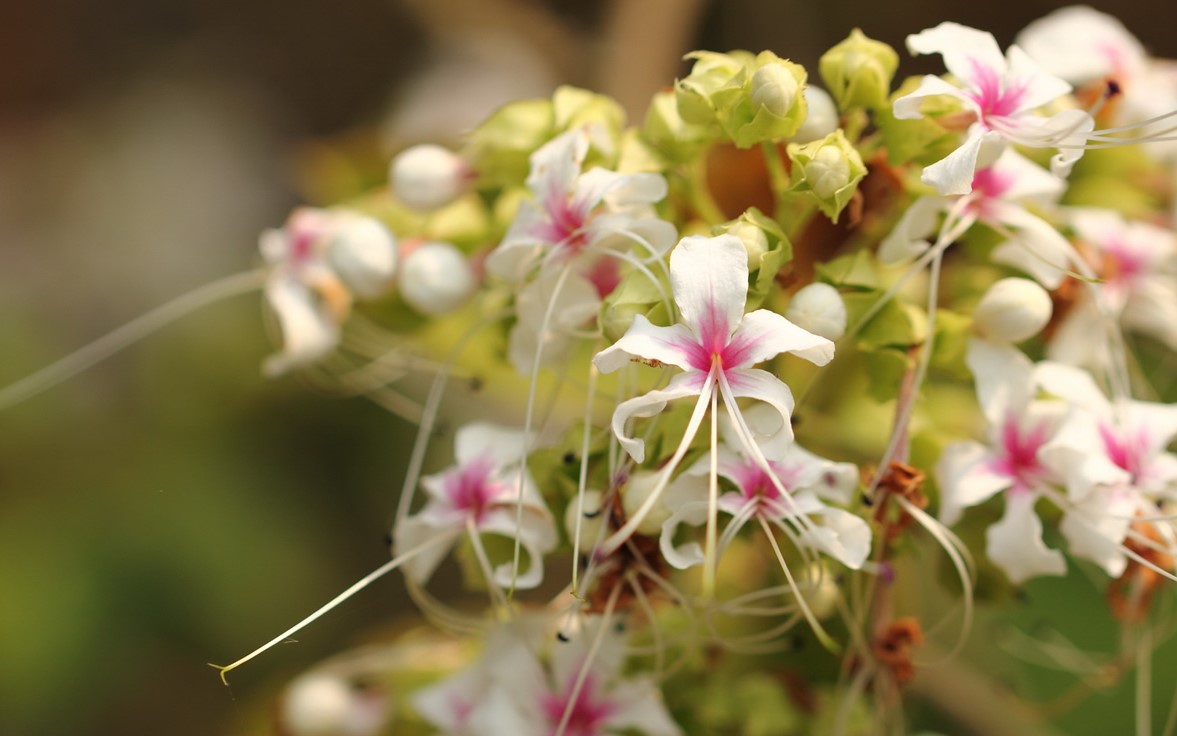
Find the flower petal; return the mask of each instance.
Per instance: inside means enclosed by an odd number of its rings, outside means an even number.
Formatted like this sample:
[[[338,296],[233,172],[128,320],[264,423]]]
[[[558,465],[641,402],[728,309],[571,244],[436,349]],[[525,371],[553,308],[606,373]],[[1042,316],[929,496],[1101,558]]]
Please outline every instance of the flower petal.
[[[1011,229],[1012,238],[994,249],[991,256],[994,261],[1013,266],[1024,271],[1048,289],[1055,289],[1060,285],[1073,260],[1074,249],[1066,238],[1053,226],[1019,206],[1005,202],[990,202],[989,212],[991,219]]]
[[[314,292],[297,280],[275,272],[267,282],[265,288],[265,297],[278,318],[282,337],[282,352],[266,359],[263,365],[263,373],[271,378],[295,368],[313,363],[332,351],[340,340],[340,326],[328,305],[317,298]]]
[[[593,359],[594,364],[602,373],[612,373],[636,359],[675,366],[688,371],[694,370],[690,357],[700,349],[694,336],[685,326],[678,324],[667,327],[653,325],[644,315],[637,314],[626,333],[613,345],[599,352]]]
[[[697,371],[675,375],[664,389],[650,391],[643,395],[626,400],[617,406],[612,417],[612,428],[621,445],[637,463],[644,462],[645,446],[644,440],[632,437],[626,434],[626,425],[629,419],[651,417],[661,412],[669,401],[687,397],[699,397],[707,376]]]
[[[654,681],[647,677],[638,677],[617,684],[613,689],[611,696],[618,709],[605,722],[610,728],[636,732],[648,736],[681,736],[682,729],[673,721],[663,701],[661,693]]]
[[[891,232],[882,242],[878,251],[879,260],[885,264],[894,264],[914,258],[926,251],[930,245],[927,239],[935,233],[940,214],[948,208],[950,202],[945,197],[925,196],[917,199],[907,208]]]
[[[713,341],[726,340],[743,316],[748,292],[748,273],[747,250],[739,239],[733,235],[725,234],[714,237],[690,236],[682,239],[670,254],[670,271],[673,295],[681,315],[681,319],[709,349]]]
[[[1028,112],[1045,105],[1071,92],[1072,86],[1062,79],[1045,71],[1024,51],[1016,45],[1007,49],[1007,58],[1009,65],[1006,86],[1007,91],[1016,90],[1018,94],[1017,112]]]
[[[963,82],[972,86],[977,85],[979,75],[994,75],[999,78],[1005,76],[1007,68],[1005,58],[992,34],[952,22],[943,22],[937,26],[906,37],[906,44],[909,51],[917,55],[940,54],[948,71]]]
[[[979,504],[1013,485],[1013,479],[1006,475],[995,472],[989,468],[993,455],[985,446],[973,441],[963,441],[948,445],[942,452],[936,467],[936,473],[941,489],[939,519],[946,527],[956,523],[965,509]]]
[[[428,519],[419,515],[404,519],[394,531],[395,556],[399,556],[424,545],[423,549],[403,565],[404,573],[418,583],[424,585],[451,550],[463,531],[462,525],[439,527]],[[450,539],[444,543],[426,544],[442,535]]]
[[[803,539],[851,569],[859,569],[870,554],[872,536],[870,527],[865,520],[858,516],[838,508],[826,506],[815,515],[822,517],[821,523],[814,521],[813,528],[806,528],[800,533]],[[809,515],[812,522],[814,515]]]
[[[987,141],[997,142],[1001,138],[995,133],[986,131],[978,124],[973,124],[969,129],[962,144],[945,158],[926,167],[921,175],[921,181],[934,187],[940,195],[959,195],[971,193],[977,167],[978,159],[983,144]]]
[[[517,538],[526,554],[526,567],[515,573],[512,562],[501,563],[493,571],[494,583],[505,588],[513,585],[519,589],[529,589],[540,585],[543,577],[543,555],[555,549],[558,539],[553,520],[546,513],[540,514],[532,507],[524,509],[520,524],[516,526],[517,513],[514,507],[505,507],[487,513],[478,524],[479,533],[500,535],[512,540]]]
[[[960,88],[937,76],[925,75],[921,80],[919,86],[913,91],[895,100],[893,104],[893,114],[898,119],[918,119],[922,117],[920,109],[923,100],[929,97],[940,96],[948,96],[959,100],[969,109],[976,113],[980,112],[975,101]]]
[[[493,461],[496,467],[518,466],[526,456],[527,449],[524,434],[522,430],[484,422],[474,422],[462,426],[455,434],[455,458],[459,467],[481,458],[488,458]]]
[[[1068,541],[1068,548],[1071,554],[1088,559],[1100,566],[1112,578],[1119,577],[1126,568],[1127,560],[1120,546],[1124,541],[1132,518],[1139,509],[1133,493],[1122,487],[1104,488],[1097,490],[1065,513],[1059,528]]]
[[[826,365],[834,356],[834,343],[828,339],[809,332],[796,325],[781,315],[764,309],[759,309],[745,315],[732,335],[728,346],[723,352],[726,369],[750,367],[784,352],[792,353],[817,365]]]
[[[1061,553],[1046,547],[1042,538],[1043,529],[1041,521],[1033,509],[1038,495],[1030,493],[1014,493],[1007,496],[1004,517],[987,530],[987,554],[993,562],[1003,569],[1012,583],[1019,584],[1031,578],[1041,575],[1064,575],[1066,570],[1065,560]]]
[[[790,388],[776,376],[759,369],[744,368],[736,370],[727,370],[720,379],[727,382],[734,398],[745,397],[764,402],[775,409],[780,415],[783,423],[779,437],[792,441],[794,436],[791,425],[791,415],[794,405],[794,399]],[[736,413],[740,411],[739,407],[728,405],[725,400],[726,409],[730,412]]]

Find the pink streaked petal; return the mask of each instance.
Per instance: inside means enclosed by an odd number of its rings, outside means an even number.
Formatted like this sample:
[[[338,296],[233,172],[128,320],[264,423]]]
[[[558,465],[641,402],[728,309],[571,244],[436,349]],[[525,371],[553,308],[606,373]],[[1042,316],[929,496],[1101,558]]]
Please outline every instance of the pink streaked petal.
[[[897,119],[918,119],[922,117],[920,109],[924,99],[937,96],[947,96],[957,99],[969,110],[980,115],[980,109],[973,98],[960,88],[939,77],[931,75],[925,75],[922,79],[918,87],[910,93],[896,99],[893,104],[893,113]]]
[[[547,221],[545,211],[541,205],[529,200],[523,200],[520,204],[511,226],[501,242],[486,258],[485,265],[488,272],[501,279],[511,282],[517,282],[523,280],[532,266],[539,260],[545,250],[552,245],[538,234]]]
[[[937,26],[908,36],[905,43],[912,54],[921,55],[940,54],[949,72],[965,83],[972,85],[974,72],[979,67],[990,70],[1000,78],[1006,73],[1006,61],[995,39],[992,34],[952,22],[943,22]]]
[[[784,317],[768,310],[759,309],[745,315],[732,335],[730,342],[722,354],[725,369],[749,367],[769,359],[781,353],[788,352],[817,365],[826,365],[834,356],[834,344],[826,338],[815,335],[794,324]]]
[[[760,369],[745,368],[736,370],[728,370],[722,376],[722,380],[727,381],[734,399],[744,397],[761,401],[773,408],[780,414],[783,424],[779,437],[784,441],[792,441],[794,436],[791,425],[791,415],[794,405],[794,399],[789,387],[774,375]],[[741,407],[727,405],[727,411],[734,413],[739,412]]]
[[[1006,148],[991,168],[1007,183],[1001,196],[1005,200],[1019,202],[1032,202],[1042,205],[1053,205],[1059,200],[1066,186],[1066,182],[1011,148]]]
[[[725,234],[716,237],[690,236],[682,239],[670,254],[670,269],[672,290],[681,315],[681,321],[690,328],[706,348],[722,348],[743,315],[747,297],[748,277],[747,250],[737,237]]]
[[[993,456],[989,449],[972,440],[952,444],[944,449],[936,467],[936,473],[941,489],[939,519],[945,526],[951,526],[959,519],[964,509],[980,504],[1014,484],[1012,478],[989,469]]]
[[[1000,138],[996,133],[988,132],[979,124],[974,123],[969,129],[965,139],[960,146],[945,158],[925,168],[921,176],[921,181],[934,187],[940,195],[960,195],[970,193],[982,147],[988,141],[999,142]]]
[[[1019,89],[1017,112],[1028,112],[1045,105],[1071,92],[1072,86],[1062,79],[1045,71],[1025,52],[1016,45],[1010,47],[1007,52],[1009,67],[1007,78],[1009,87]]]
[[[692,372],[675,375],[665,389],[651,391],[646,394],[626,400],[617,406],[612,417],[612,428],[620,444],[637,463],[644,462],[645,452],[644,440],[628,436],[626,428],[629,419],[651,417],[661,412],[669,401],[689,397],[699,398],[707,376],[699,372]]]
[[[1005,514],[1000,521],[988,528],[987,535],[987,553],[991,560],[1004,570],[1012,583],[1019,584],[1031,578],[1042,575],[1063,575],[1066,570],[1065,560],[1060,552],[1047,548],[1042,540],[1043,526],[1034,510],[1037,494],[1009,494],[1006,499]]]
[[[979,403],[990,426],[999,426],[1011,412],[1021,412],[1033,398],[1036,390],[1033,377],[1033,363],[1013,345],[976,338],[970,338],[966,353],[966,363],[973,375]]]
[[[1076,408],[1067,415],[1050,441],[1043,446],[1039,453],[1041,461],[1065,481],[1069,499],[1078,503],[1088,497],[1097,486],[1130,482],[1130,474],[1115,464],[1106,452],[1097,419],[1089,412]]]
[[[1114,17],[1085,6],[1070,6],[1055,11],[1031,23],[1019,33],[1016,42],[1049,73],[1064,77],[1077,84],[1095,80],[1110,74],[1119,74],[1136,68],[1144,62],[1146,54],[1139,41]]]
[[[491,459],[498,467],[518,465],[526,458],[526,446],[524,434],[521,430],[483,422],[474,422],[460,427],[455,436],[455,457],[457,464],[461,466],[483,457]]]
[[[666,327],[653,325],[645,316],[638,314],[625,334],[613,345],[599,352],[593,359],[594,364],[602,373],[612,373],[636,359],[647,362],[672,365],[688,371],[695,369],[693,361],[697,359],[699,348],[694,335],[683,325],[677,324]]]

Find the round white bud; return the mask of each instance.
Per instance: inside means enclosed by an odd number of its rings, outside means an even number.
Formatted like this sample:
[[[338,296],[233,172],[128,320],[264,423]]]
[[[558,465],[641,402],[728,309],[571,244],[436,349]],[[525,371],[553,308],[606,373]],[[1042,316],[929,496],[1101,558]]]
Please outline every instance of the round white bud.
[[[601,530],[606,518],[606,514],[602,506],[603,498],[602,492],[598,490],[588,489],[584,494],[582,503],[575,498],[570,501],[566,509],[564,517],[564,524],[569,540],[575,540],[578,521],[577,510],[581,511],[579,521],[581,550],[589,549],[600,537]]]
[[[824,138],[839,128],[839,117],[836,105],[831,96],[823,89],[808,84],[804,90],[808,111],[806,119],[796,133],[791,137],[792,141],[799,143],[806,143]]]
[[[1036,282],[1022,278],[1013,277],[1000,280],[993,284],[982,297],[974,312],[974,322],[977,333],[984,338],[1011,343],[1020,342],[1038,334],[1048,323],[1052,314],[1052,304],[1049,294]]]
[[[752,102],[777,117],[786,117],[794,105],[799,89],[799,84],[789,69],[782,63],[768,63],[756,70],[752,77],[750,90]]]
[[[461,195],[469,178],[469,168],[464,159],[448,149],[432,144],[422,144],[405,149],[393,159],[390,168],[391,185],[395,197],[410,208],[422,211],[432,211],[451,203]]]
[[[836,612],[838,600],[841,593],[836,578],[822,563],[818,562],[807,565],[801,569],[797,580],[803,595],[815,618],[822,620],[828,618]]]
[[[815,282],[804,287],[795,294],[789,304],[784,316],[798,326],[812,333],[831,340],[836,340],[844,334],[847,326],[847,311],[843,299],[833,286],[820,282]]]
[[[627,518],[633,518],[654,489],[658,484],[660,473],[638,471],[631,475],[623,490],[622,504]],[[657,536],[661,534],[662,525],[672,514],[663,503],[659,502],[654,504],[637,528],[638,533],[648,536]]]
[[[474,278],[470,265],[462,252],[450,243],[432,241],[424,243],[413,249],[404,258],[399,273],[399,286],[401,296],[408,305],[421,314],[433,316],[449,313],[462,306],[475,287]]]
[[[326,257],[332,269],[354,295],[363,298],[375,298],[383,295],[392,287],[396,270],[397,256],[397,243],[395,238],[383,224],[374,218],[350,212],[339,212],[334,214],[326,249]]]
[[[287,731],[294,736],[369,736],[376,733],[388,718],[387,703],[383,698],[364,697],[341,678],[323,674],[309,674],[296,679],[287,690],[281,705],[281,721]]]

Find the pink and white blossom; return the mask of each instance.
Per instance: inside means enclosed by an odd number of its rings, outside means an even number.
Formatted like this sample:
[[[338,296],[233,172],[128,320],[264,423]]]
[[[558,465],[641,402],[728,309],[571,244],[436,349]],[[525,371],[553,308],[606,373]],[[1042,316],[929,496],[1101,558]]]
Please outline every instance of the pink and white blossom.
[[[1091,116],[1081,110],[1065,109],[1047,117],[1037,114],[1039,109],[1069,94],[1072,88],[1067,82],[1043,70],[1020,47],[1012,46],[1004,56],[992,34],[954,23],[947,22],[907,37],[908,50],[914,54],[941,54],[947,68],[960,86],[933,75],[925,76],[916,90],[894,101],[894,115],[901,120],[922,118],[921,103],[928,97],[948,97],[959,101],[972,118],[962,145],[944,159],[925,168],[921,179],[943,195],[966,194],[972,190],[976,170],[995,160],[1007,143],[1062,148],[1052,161],[1052,172],[1064,178],[1084,151],[1080,144],[1095,125]]]
[[[334,349],[340,340],[341,328],[356,298],[376,298],[390,290],[397,266],[397,246],[394,236],[377,220],[351,211],[301,208],[292,213],[284,228],[267,230],[261,235],[259,247],[268,267],[264,295],[279,320],[283,345],[282,352],[268,359],[262,368],[267,375],[277,375],[296,367],[313,363]]]
[[[522,431],[485,423],[472,423],[458,430],[455,442],[455,465],[447,470],[420,479],[429,499],[422,509],[399,523],[394,533],[398,554],[421,547],[421,551],[405,563],[406,573],[420,584],[426,581],[463,534],[470,534],[472,543],[481,545],[481,535],[490,534],[518,540],[529,559],[527,568],[515,575],[513,563],[505,563],[487,572],[492,585],[532,588],[543,580],[542,557],[554,549],[558,540],[551,514],[524,464],[528,447]],[[440,537],[449,538],[447,543],[429,543]]]
[[[768,403],[780,413],[787,438],[793,436],[789,423],[794,400],[788,386],[768,372],[751,367],[787,351],[821,366],[833,358],[834,348],[832,341],[805,331],[774,312],[762,309],[745,314],[749,275],[745,246],[734,236],[722,235],[711,238],[693,235],[683,239],[670,255],[670,270],[673,295],[681,320],[672,326],[657,326],[638,314],[627,332],[613,345],[597,354],[593,363],[604,373],[613,372],[633,361],[681,368],[666,387],[622,402],[613,413],[613,430],[621,444],[638,463],[645,459],[644,441],[628,434],[625,426],[632,417],[649,417],[661,412],[669,401],[689,397],[709,397],[724,385],[732,398],[747,397]],[[739,408],[728,405],[729,412]]]

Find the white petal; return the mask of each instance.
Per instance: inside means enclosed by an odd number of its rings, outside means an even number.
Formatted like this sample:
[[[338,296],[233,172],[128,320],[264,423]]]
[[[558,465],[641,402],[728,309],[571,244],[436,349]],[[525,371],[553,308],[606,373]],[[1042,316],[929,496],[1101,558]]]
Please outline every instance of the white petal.
[[[1038,496],[1028,493],[1015,493],[1007,495],[1005,513],[1001,520],[987,529],[987,553],[991,560],[1005,571],[1011,582],[1019,584],[1030,578],[1042,575],[1064,575],[1066,567],[1062,553],[1045,547],[1042,537],[1043,525],[1033,509]]]
[[[973,374],[979,403],[990,425],[1000,425],[1010,413],[1020,414],[1036,393],[1033,363],[1013,345],[976,338],[970,338],[966,353],[966,363]]]
[[[646,394],[626,400],[617,406],[612,417],[612,428],[621,445],[638,464],[644,461],[645,449],[644,440],[626,435],[626,425],[629,419],[651,417],[661,412],[669,401],[687,397],[699,397],[706,378],[704,374],[694,371],[674,376],[665,389],[651,391]]]
[[[690,236],[682,239],[670,255],[670,270],[673,294],[681,315],[681,321],[692,329],[695,335],[704,339],[713,334],[725,338],[730,334],[744,314],[748,287],[748,275],[747,252],[742,242],[734,235],[725,234],[714,237]]]
[[[1041,69],[1036,62],[1017,45],[1010,47],[1007,52],[1009,67],[1006,83],[1006,89],[1014,88],[1022,90],[1018,100],[1018,112],[1028,112],[1045,105],[1071,92],[1071,84]]]
[[[1055,11],[1029,24],[1017,37],[1017,43],[1047,71],[1077,84],[1102,78],[1110,74],[1134,69],[1144,62],[1145,52],[1139,41],[1114,17],[1085,6],[1068,6]]]
[[[1005,182],[1005,188],[1000,195],[1002,199],[1024,203],[1031,202],[1041,205],[1050,205],[1056,203],[1061,196],[1066,186],[1066,182],[1019,153],[1013,148],[1006,148],[992,166],[993,171]]]
[[[650,678],[640,677],[617,683],[613,688],[611,696],[618,708],[605,724],[612,728],[633,730],[645,736],[679,736],[683,732],[672,719],[662,699],[661,693],[656,685]]]
[[[692,354],[700,350],[696,338],[685,326],[678,324],[667,327],[653,325],[644,315],[637,314],[626,333],[614,344],[598,353],[592,361],[602,373],[611,373],[630,363],[635,358],[663,364],[673,365],[686,370],[694,370],[691,361]]]
[[[567,273],[561,281],[560,271],[548,271],[523,287],[516,298],[517,321],[510,334],[509,357],[520,375],[530,375],[535,364],[536,351],[542,344],[543,350],[540,359],[540,366],[557,364],[564,360],[574,341],[576,332],[584,330],[587,324],[595,318],[600,308],[600,299],[595,288],[589,281],[573,273]],[[545,316],[550,317],[544,326]]]
[[[931,75],[925,75],[916,89],[910,93],[896,99],[893,104],[893,113],[897,119],[918,119],[922,117],[920,107],[924,99],[935,96],[948,96],[959,100],[969,109],[975,112],[979,112],[975,102],[960,88],[939,77]]]
[[[429,544],[403,565],[404,574],[420,584],[425,584],[450,551],[463,531],[461,526],[438,527],[419,515],[407,518],[398,525],[394,532],[395,553],[398,557],[441,536],[449,537],[448,541]]]
[[[791,441],[794,435],[791,426],[791,415],[794,405],[794,398],[788,386],[774,375],[759,369],[746,368],[735,370],[729,370],[724,375],[731,388],[732,395],[736,398],[745,397],[764,402],[779,413],[783,423],[780,438]],[[728,412],[739,412],[739,406],[726,406]]]
[[[991,258],[995,261],[1016,267],[1024,271],[1048,289],[1055,289],[1060,285],[1073,260],[1074,251],[1068,240],[1050,224],[1015,204],[1002,202],[991,202],[990,211],[992,219],[1011,229],[1013,237],[993,250]]]
[[[907,208],[891,232],[882,242],[878,251],[879,260],[885,264],[892,264],[914,258],[926,251],[929,246],[928,238],[935,234],[940,214],[946,210],[950,201],[942,197],[925,196],[917,199]]]
[[[792,353],[817,365],[826,365],[834,356],[834,343],[828,339],[809,332],[797,326],[779,314],[761,308],[745,315],[732,335],[724,356],[733,358],[731,364],[724,363],[726,368],[748,367],[769,359],[783,352]]]
[[[1127,560],[1120,546],[1123,542],[1137,507],[1131,493],[1122,488],[1103,488],[1087,497],[1082,503],[1067,511],[1060,524],[1060,530],[1068,541],[1068,549],[1073,555],[1091,560],[1101,567],[1112,578],[1120,577],[1126,567]]]
[[[550,196],[566,197],[573,191],[589,146],[589,139],[586,131],[581,127],[566,132],[549,141],[534,152],[529,160],[531,168],[526,184],[540,203],[546,202]]]
[[[543,255],[544,251],[552,245],[535,234],[547,221],[547,215],[542,206],[531,200],[522,200],[519,205],[516,215],[507,233],[499,244],[487,257],[484,262],[487,272],[507,282],[514,283],[525,279],[529,271]]]
[[[520,525],[516,525],[516,509],[512,506],[488,512],[478,524],[479,532],[486,534],[497,534],[512,540],[518,539],[526,559],[521,562],[521,570],[516,575],[511,561],[499,565],[492,571],[495,584],[507,588],[513,585],[519,589],[530,589],[539,585],[543,578],[543,556],[557,546],[558,538],[552,518],[545,511],[541,516],[533,507],[524,509]]]
[[[859,569],[871,552],[871,529],[865,520],[856,515],[835,507],[826,507],[818,513],[823,519],[820,523],[814,521],[816,528],[804,530],[801,537],[851,569]]]
[[[959,147],[942,160],[926,167],[921,176],[921,181],[934,187],[940,195],[956,195],[967,194],[972,191],[972,185],[978,165],[978,159],[982,146],[986,139],[997,140],[996,134],[984,131],[977,123],[969,128],[965,139]]]
[[[685,523],[697,528],[707,522],[709,503],[705,500],[681,503],[663,524],[660,536],[660,550],[665,561],[676,569],[683,570],[705,563],[704,550],[698,542],[692,541],[676,546],[674,540],[680,525]],[[702,481],[701,487],[705,494],[707,490],[707,479],[694,478],[695,481]]]
[[[322,303],[311,290],[298,281],[275,274],[266,282],[265,297],[279,320],[283,346],[281,353],[268,358],[263,365],[263,371],[268,377],[279,375],[291,369],[313,363],[334,349],[340,339],[340,327],[326,304]]]
[[[455,434],[455,459],[460,467],[480,458],[490,458],[498,468],[519,465],[525,458],[527,449],[522,429],[511,428],[486,422],[474,422],[462,426]]]
[[[992,451],[976,442],[964,441],[951,444],[943,450],[936,467],[936,473],[940,486],[940,521],[947,526],[955,525],[964,509],[979,504],[1013,485],[1013,480],[1008,476],[996,473],[989,469],[989,464],[993,458]]]
[[[909,51],[914,54],[940,54],[949,72],[964,82],[971,84],[979,72],[993,74],[1000,78],[1006,74],[1006,62],[997,43],[992,34],[952,22],[944,22],[935,27],[907,37],[906,44]]]
[[[1111,417],[1112,408],[1102,391],[1088,372],[1076,367],[1048,361],[1037,363],[1034,369],[1034,377],[1040,387],[1048,393],[1063,399],[1093,413],[1096,417]]]

